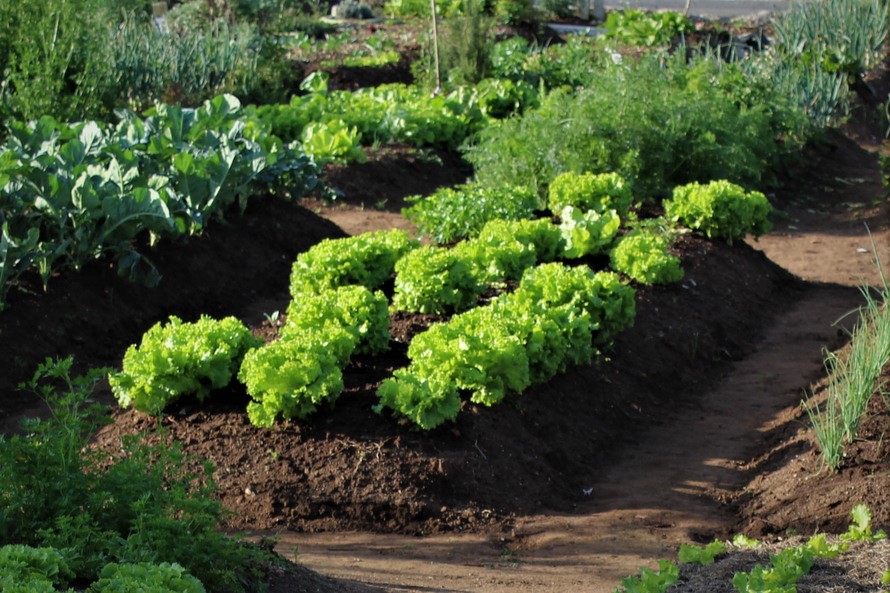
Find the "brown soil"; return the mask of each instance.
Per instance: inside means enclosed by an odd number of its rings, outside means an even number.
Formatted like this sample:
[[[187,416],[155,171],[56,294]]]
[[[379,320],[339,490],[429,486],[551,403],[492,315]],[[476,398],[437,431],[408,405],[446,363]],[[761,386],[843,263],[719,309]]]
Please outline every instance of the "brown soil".
[[[879,183],[874,155],[843,135],[833,135],[827,148],[813,157],[803,181],[774,197],[788,217],[758,243],[727,245],[685,235],[678,247],[687,275],[679,285],[639,290],[637,325],[619,336],[613,350],[594,364],[577,368],[492,410],[466,404],[457,423],[425,435],[370,411],[375,385],[395,367],[404,364],[404,347],[397,344],[387,356],[357,359],[346,374],[346,392],[334,410],[324,410],[309,421],[260,431],[246,423],[243,391],[233,387],[200,407],[183,400],[160,421],[188,452],[215,461],[223,502],[234,511],[231,528],[277,534],[282,554],[298,549],[300,563],[326,574],[395,591],[612,591],[621,577],[673,555],[680,542],[724,537],[739,529],[762,535],[844,529],[853,503],[870,503],[878,526],[890,526],[890,468],[882,436],[890,426],[885,400],[877,400],[864,432],[837,475],[823,472],[797,405],[804,389],[821,377],[821,349],[842,346],[844,334],[831,323],[861,302],[853,284],[877,274],[862,249],[871,248],[860,222],[867,219],[881,255],[890,247],[890,211]],[[54,279],[48,295],[20,291],[0,317],[0,401],[6,430],[36,402],[11,387],[46,355],[74,354],[83,366],[117,365],[125,347],[153,323],[169,315],[234,314],[260,327],[265,313],[285,309],[288,268],[296,254],[322,238],[342,235],[338,228],[298,205],[257,199],[245,215],[186,245],[164,245],[153,258],[166,277],[158,289],[148,290],[120,282],[107,264]],[[311,202],[320,213],[357,222],[367,218],[369,204],[396,211],[405,195],[460,181],[467,172],[446,156],[427,161],[410,152],[384,153],[363,167],[329,170],[346,195],[333,207]],[[369,588],[297,572],[278,575],[273,591],[363,591]],[[812,590],[878,590],[853,572],[827,562]],[[116,411],[114,424],[99,434],[98,445],[114,447],[121,435],[151,428],[155,422],[131,411]],[[719,591],[712,575],[688,571],[683,591]],[[718,569],[729,575],[747,557],[732,555]],[[396,215],[391,213],[355,230],[390,226]],[[887,568],[885,554],[871,564]],[[367,207],[342,206],[351,199]]]

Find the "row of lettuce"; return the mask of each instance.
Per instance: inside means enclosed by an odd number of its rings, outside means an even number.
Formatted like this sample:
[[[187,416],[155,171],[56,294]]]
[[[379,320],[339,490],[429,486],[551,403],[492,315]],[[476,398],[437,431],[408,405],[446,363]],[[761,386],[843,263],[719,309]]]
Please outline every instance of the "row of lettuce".
[[[400,311],[451,316],[413,338],[408,348],[409,366],[395,371],[378,389],[377,411],[389,410],[427,431],[457,417],[464,399],[487,407],[550,379],[570,365],[589,363],[599,348],[608,346],[615,334],[634,322],[634,290],[622,276],[645,284],[675,282],[684,276],[678,257],[669,252],[672,230],[678,222],[712,236],[730,239],[767,230],[770,207],[764,196],[725,182],[677,187],[666,208],[668,219],[639,221],[630,207],[634,198],[620,177],[613,174],[563,174],[550,186],[549,198],[550,218],[491,219],[472,237],[450,246],[420,245],[401,230],[370,233],[344,239],[325,240],[299,256],[292,268],[287,321],[276,341],[263,345],[239,320],[203,318],[191,324],[174,318],[149,330],[138,346],[131,346],[124,357],[122,372],[111,375],[111,386],[121,405],[157,415],[182,395],[193,394],[203,400],[238,376],[251,398],[247,412],[252,424],[268,427],[278,419],[305,418],[323,404],[332,404],[343,391],[343,371],[355,354],[385,352],[390,346],[390,312]],[[609,261],[611,269],[593,272],[598,258]],[[481,297],[489,288],[501,293],[486,303]],[[391,297],[382,291],[391,280]]]

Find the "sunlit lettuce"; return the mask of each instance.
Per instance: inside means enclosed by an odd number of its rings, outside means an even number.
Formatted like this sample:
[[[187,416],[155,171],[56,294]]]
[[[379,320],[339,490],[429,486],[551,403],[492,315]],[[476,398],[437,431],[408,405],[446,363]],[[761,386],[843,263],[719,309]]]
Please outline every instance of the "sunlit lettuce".
[[[319,330],[296,334],[251,351],[245,356],[238,377],[244,384],[253,400],[247,409],[249,419],[252,424],[262,427],[271,427],[278,418],[304,418],[315,411],[322,402],[333,403],[343,390],[342,367],[345,363],[343,356],[345,352],[351,352],[355,346],[355,339],[350,333],[332,322]]]
[[[245,353],[262,342],[254,337],[243,323],[233,317],[217,320],[204,316],[194,323],[186,323],[172,315],[168,323],[155,325],[145,333],[139,345],[130,346],[124,355],[121,372],[112,374],[109,378],[113,393],[122,407],[132,406],[137,410],[155,415],[160,414],[166,406],[183,395],[194,394],[200,400],[205,399],[211,391],[228,385],[238,368]]]
[[[487,223],[479,233],[478,239],[490,243],[514,240],[534,248],[536,263],[550,262],[556,259],[562,252],[564,245],[562,234],[558,227],[554,225],[550,219],[536,219],[534,220],[517,220],[513,221],[501,220],[494,220]]]
[[[381,413],[384,409],[390,409],[424,430],[430,430],[447,421],[453,421],[460,410],[461,401],[457,387],[443,375],[434,375],[429,377],[419,376],[408,369],[399,369],[393,372],[393,377],[385,379],[377,391],[379,402],[374,408],[377,413]]]
[[[625,214],[632,204],[633,200],[633,195],[627,182],[619,175],[615,173],[604,173],[600,174],[567,172],[556,176],[550,184],[548,192],[548,204],[551,211],[558,216],[566,206],[573,206],[584,211],[591,210],[602,212],[611,209],[615,210],[621,215]]]
[[[327,324],[336,324],[348,332],[353,336],[357,350],[361,352],[379,352],[388,348],[390,338],[389,327],[388,300],[381,291],[372,292],[363,286],[355,285],[324,291],[316,295],[306,295],[291,302],[287,311],[287,322],[281,330],[282,339],[315,331]]]
[[[472,402],[487,405],[498,403],[510,392],[520,393],[532,384],[548,380],[568,365],[589,363],[596,351],[595,345],[608,342],[615,333],[632,322],[634,313],[634,292],[613,273],[593,274],[587,267],[571,268],[552,262],[527,270],[516,292],[502,295],[489,304],[453,316],[448,322],[434,325],[414,338],[408,349],[409,366],[397,372],[378,389],[379,403],[374,409],[379,412],[389,409],[427,430],[456,417],[462,393]]]
[[[755,191],[747,192],[740,186],[725,180],[718,180],[706,184],[692,183],[674,188],[673,199],[664,203],[666,217],[687,227],[701,232],[710,238],[720,238],[729,242],[743,238],[749,234],[758,237],[768,232],[772,227],[769,217],[773,208],[763,193]]]
[[[680,281],[684,275],[679,258],[668,252],[669,245],[667,239],[660,235],[650,232],[635,232],[624,236],[610,253],[611,268],[643,284],[666,284]]]
[[[308,293],[313,294],[329,289],[352,284],[362,285],[372,290],[380,287],[392,274],[396,261],[418,245],[402,230],[395,229],[387,231],[377,231],[340,239],[325,239],[300,255],[293,264],[290,279],[290,295],[295,298]]]
[[[483,287],[474,276],[471,266],[453,250],[428,246],[423,246],[405,255],[396,264],[395,291],[392,302],[392,308],[396,310],[425,313],[446,313],[467,309],[475,303]]]
[[[565,206],[560,213],[561,223],[559,227],[565,244],[563,253],[563,257],[570,259],[580,258],[586,255],[602,253],[611,245],[621,225],[621,220],[615,210],[606,210],[601,213],[594,210],[584,212],[580,209],[572,206]]]

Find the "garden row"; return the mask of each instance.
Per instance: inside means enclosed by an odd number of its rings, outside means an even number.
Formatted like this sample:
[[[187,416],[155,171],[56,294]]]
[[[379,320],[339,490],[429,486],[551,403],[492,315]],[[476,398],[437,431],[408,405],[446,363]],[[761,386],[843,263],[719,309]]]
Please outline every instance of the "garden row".
[[[825,534],[814,535],[803,544],[786,547],[777,553],[769,555],[768,563],[756,563],[749,571],[735,571],[731,579],[732,587],[740,593],[792,593],[797,591],[797,582],[812,570],[816,561],[820,559],[835,559],[848,552],[851,544],[859,542],[868,545],[887,539],[887,535],[883,530],[872,531],[871,512],[865,505],[859,504],[852,508],[852,522],[845,533],[831,539]],[[640,575],[622,579],[622,586],[615,589],[615,593],[664,593],[681,582],[681,566],[670,561],[660,560],[658,570],[642,569]],[[677,557],[681,565],[713,565],[716,558],[732,550],[757,550],[762,545],[758,541],[741,534],[734,537],[731,546],[717,540],[705,546],[682,544]],[[878,579],[882,585],[890,584],[890,571],[885,571]]]
[[[276,188],[298,197],[316,184],[316,170],[305,155],[320,163],[330,160],[361,160],[366,156],[360,145],[391,142],[462,149],[476,170],[475,184],[489,190],[521,182],[542,197],[556,176],[568,171],[617,172],[643,201],[667,198],[668,187],[725,178],[749,188],[769,182],[777,169],[794,156],[816,126],[829,122],[847,105],[848,84],[877,61],[877,49],[886,37],[886,16],[874,2],[815,3],[820,7],[795,9],[778,21],[779,42],[770,50],[728,63],[711,54],[687,60],[682,51],[669,58],[657,52],[626,61],[606,41],[572,38],[564,45],[543,49],[516,38],[497,43],[480,40],[479,72],[457,76],[472,85],[450,84],[451,93],[430,97],[421,86],[391,85],[351,93],[327,90],[324,74],[310,76],[289,103],[241,110],[232,96],[219,96],[195,111],[161,103],[143,118],[121,110],[116,126],[93,121],[66,125],[47,118],[29,123],[12,123],[0,157],[0,308],[10,285],[26,273],[38,273],[44,285],[59,269],[78,268],[98,256],[112,255],[124,275],[151,283],[159,278],[136,237],[157,239],[196,232],[236,201],[243,207],[250,195]],[[480,201],[419,200],[410,213],[432,237],[461,238],[440,230],[479,217]],[[828,46],[823,37],[834,38],[833,18],[851,32]]]
[[[426,430],[456,418],[463,398],[489,407],[535,383],[544,383],[571,364],[585,364],[634,318],[634,292],[616,272],[643,283],[670,282],[683,278],[678,259],[669,253],[670,235],[652,229],[672,227],[668,219],[636,221],[630,208],[633,197],[617,175],[565,174],[551,184],[548,207],[561,215],[559,225],[551,219],[490,220],[475,236],[448,247],[421,246],[398,230],[323,241],[296,258],[290,280],[292,300],[279,339],[263,346],[234,318],[183,323],[174,317],[167,325],[157,324],[124,356],[122,372],[112,375],[111,386],[121,405],[157,415],[182,395],[193,394],[201,401],[239,376],[252,400],[247,409],[251,423],[269,427],[279,418],[305,418],[323,403],[332,404],[343,390],[342,372],[355,353],[376,353],[390,348],[389,312],[400,311],[452,315],[414,338],[408,348],[409,365],[379,386],[377,412],[388,408]],[[764,196],[723,181],[703,186],[696,184],[677,188],[666,212],[673,220],[712,236],[729,240],[768,229],[769,206]],[[591,256],[606,256],[613,270],[593,273]],[[482,292],[494,288],[500,295],[480,305]],[[381,291],[395,273],[391,298]],[[565,264],[580,259],[576,268]]]

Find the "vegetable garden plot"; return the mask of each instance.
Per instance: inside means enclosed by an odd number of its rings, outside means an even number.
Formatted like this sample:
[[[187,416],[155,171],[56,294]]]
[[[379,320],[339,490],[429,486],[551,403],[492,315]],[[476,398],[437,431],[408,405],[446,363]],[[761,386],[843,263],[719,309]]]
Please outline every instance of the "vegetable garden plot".
[[[182,399],[162,421],[172,438],[183,441],[187,451],[211,459],[216,464],[224,505],[235,511],[230,524],[238,528],[286,527],[303,530],[358,528],[387,531],[422,532],[467,528],[507,520],[514,514],[545,508],[569,509],[580,496],[585,478],[608,460],[609,451],[653,416],[658,405],[691,397],[691,389],[704,387],[724,368],[721,362],[742,355],[768,317],[797,297],[796,281],[742,244],[731,247],[686,236],[679,244],[687,277],[682,284],[642,289],[637,296],[638,314],[636,326],[618,335],[611,360],[575,368],[492,409],[465,403],[457,421],[424,435],[389,417],[373,414],[374,392],[382,380],[405,363],[405,348],[398,345],[384,356],[359,356],[343,370],[344,391],[332,412],[323,406],[310,420],[281,423],[270,430],[251,427],[243,410],[248,400],[243,390],[231,389],[204,403]],[[121,412],[99,438],[99,445],[111,446],[120,435],[149,428],[155,421],[133,412]],[[397,317],[399,325],[417,323],[405,315]]]

